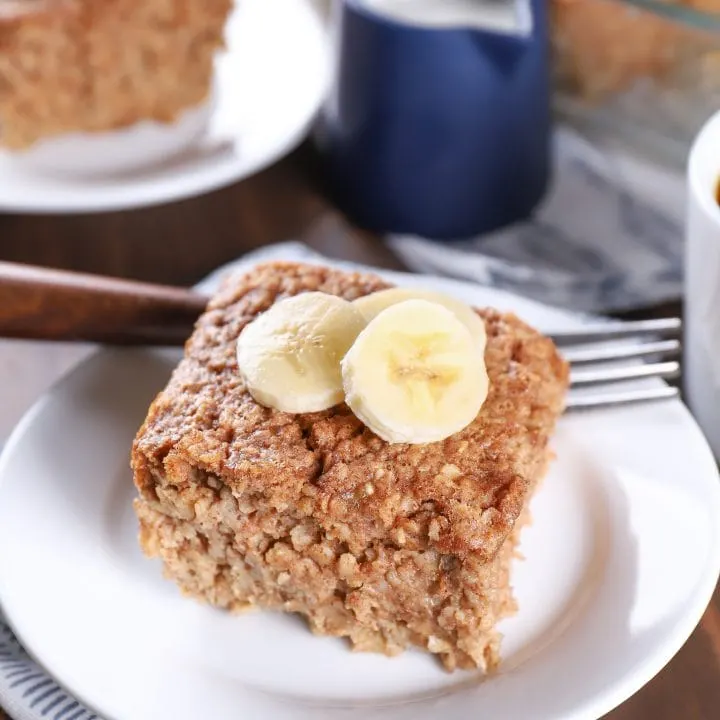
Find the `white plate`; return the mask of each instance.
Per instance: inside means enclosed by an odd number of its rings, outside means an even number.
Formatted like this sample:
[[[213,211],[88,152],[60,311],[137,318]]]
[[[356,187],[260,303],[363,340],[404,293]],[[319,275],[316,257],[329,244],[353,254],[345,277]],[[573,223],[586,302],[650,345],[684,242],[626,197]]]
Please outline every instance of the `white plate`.
[[[324,97],[331,72],[327,34],[320,16],[308,0],[241,0],[227,23],[226,36],[228,50],[218,56],[214,102],[206,131],[179,156],[141,170],[103,174],[83,174],[99,154],[118,160],[149,151],[161,156],[197,133],[199,119],[190,114],[179,128],[167,128],[148,122],[124,131],[67,138],[54,142],[24,158],[0,150],[0,210],[31,212],[91,212],[142,207],[208,192],[239,180],[263,168],[294,148],[305,136]],[[66,171],[70,161],[84,170],[79,174]],[[55,173],[45,169],[55,163]]]
[[[172,584],[162,579],[160,565],[143,558],[136,542],[136,523],[130,506],[134,493],[128,466],[129,445],[153,394],[161,387],[178,355],[146,351],[104,351],[89,360],[44,397],[16,429],[0,462],[0,597],[5,612],[24,645],[64,686],[103,716],[120,720],[182,720],[247,718],[281,720],[319,720],[342,717],[393,720],[492,718],[512,720],[574,720],[598,718],[638,690],[676,653],[698,622],[715,586],[720,566],[720,489],[716,467],[704,439],[679,401],[563,418],[554,444],[558,458],[532,505],[534,524],[523,532],[521,549],[527,560],[516,562],[513,579],[520,607],[519,615],[503,623],[502,670],[484,683],[474,672],[443,673],[432,658],[414,650],[394,659],[350,652],[341,640],[313,637],[295,617],[259,612],[235,618],[181,597]],[[549,329],[582,325],[577,318],[509,295],[452,281],[399,277],[402,282],[437,286],[474,302],[514,310],[538,327]]]

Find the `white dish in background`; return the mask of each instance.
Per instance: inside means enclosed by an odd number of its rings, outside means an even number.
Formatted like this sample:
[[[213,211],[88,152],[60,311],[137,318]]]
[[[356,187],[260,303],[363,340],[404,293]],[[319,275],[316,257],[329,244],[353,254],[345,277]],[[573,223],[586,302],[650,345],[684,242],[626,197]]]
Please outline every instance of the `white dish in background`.
[[[29,149],[9,158],[21,170],[48,176],[64,182],[102,182],[102,178],[111,178],[134,172],[152,171],[153,166],[172,161],[180,153],[188,150],[199,141],[207,130],[214,110],[214,95],[201,105],[187,110],[172,124],[144,121],[116,131],[91,134],[76,133],[41,141]]]
[[[78,213],[135,208],[182,199],[217,189],[257,172],[294,148],[304,138],[326,93],[331,69],[327,31],[311,0],[240,0],[226,27],[227,51],[218,54],[214,98],[206,106],[188,111],[174,127],[148,122],[110,133],[67,136],[44,142],[23,154],[0,151],[0,211]],[[108,171],[101,169],[107,159]]]
[[[119,720],[229,720],[241,717],[280,720],[333,720],[341,716],[361,720],[464,720],[473,717],[514,720],[595,720],[633,694],[668,662],[693,630],[710,599],[720,568],[720,486],[716,467],[706,443],[684,406],[676,401],[564,417],[554,443],[558,458],[532,504],[533,524],[523,531],[521,550],[527,559],[515,563],[513,579],[521,611],[503,624],[502,670],[485,681],[471,672],[444,673],[430,656],[412,651],[396,658],[350,653],[342,640],[313,637],[302,622],[291,616],[262,612],[233,617],[181,597],[174,585],[162,578],[159,564],[142,558],[131,503],[135,493],[128,465],[129,447],[148,405],[179,357],[177,352],[102,351],[72,373],[40,401],[12,435],[0,462],[0,602],[23,644],[62,685],[104,717]],[[501,292],[454,281],[386,273],[393,282],[435,287],[475,303],[512,310],[544,330],[581,327],[586,321]]]

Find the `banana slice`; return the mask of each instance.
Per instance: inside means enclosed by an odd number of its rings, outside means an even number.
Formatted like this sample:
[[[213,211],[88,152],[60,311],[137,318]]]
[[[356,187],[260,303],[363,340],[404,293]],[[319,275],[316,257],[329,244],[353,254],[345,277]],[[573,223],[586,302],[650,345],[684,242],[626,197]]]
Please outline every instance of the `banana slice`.
[[[392,305],[378,314],[359,335],[342,362],[342,373],[347,405],[375,433],[389,443],[427,443],[442,440],[460,431],[475,419],[487,396],[489,382],[483,356],[468,328],[446,307],[426,300],[412,299]]]
[[[340,362],[366,323],[361,313],[349,302],[338,297],[318,292],[308,292],[279,301],[243,329],[237,341],[237,359],[240,372],[252,397],[262,405],[290,413],[300,413],[320,411],[342,402],[344,398]]]
[[[422,299],[442,305],[455,314],[458,319],[466,326],[475,340],[480,351],[484,352],[486,341],[486,331],[484,322],[480,317],[470,306],[455,298],[436,291],[410,288],[390,288],[361,297],[354,301],[355,305],[365,317],[368,322],[378,315],[383,310],[397,303],[412,299]]]

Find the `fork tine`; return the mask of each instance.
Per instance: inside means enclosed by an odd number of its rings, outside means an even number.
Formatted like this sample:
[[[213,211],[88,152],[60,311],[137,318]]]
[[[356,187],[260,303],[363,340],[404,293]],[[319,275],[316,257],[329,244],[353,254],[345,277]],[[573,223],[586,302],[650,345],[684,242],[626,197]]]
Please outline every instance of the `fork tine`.
[[[616,367],[582,370],[571,374],[571,387],[576,387],[606,383],[611,383],[650,377],[673,378],[678,376],[680,371],[679,363],[673,361],[671,362],[640,364],[621,367]]]
[[[621,406],[671,399],[679,396],[679,391],[676,387],[663,386],[638,390],[596,393],[591,395],[570,395],[567,401],[566,412],[570,412]]]
[[[674,378],[680,375],[680,364],[676,361],[667,359],[680,354],[681,344],[678,338],[683,325],[679,318],[665,318],[656,320],[629,322],[613,322],[576,331],[560,332],[549,335],[559,345],[562,353],[571,366],[571,392],[568,397],[567,411],[612,407],[679,397],[679,392],[677,388],[661,384],[629,389],[602,388],[594,392],[583,392],[582,387],[608,385],[646,378]],[[659,361],[625,364],[619,367],[602,364],[612,361],[654,357]],[[603,345],[608,340],[634,340],[636,341]]]
[[[667,356],[673,356],[679,353],[681,347],[679,340],[664,340],[661,341],[609,347],[599,346],[580,347],[576,348],[572,347],[565,349],[562,353],[566,361],[574,365],[645,357],[658,355]]]
[[[678,336],[683,325],[679,318],[664,318],[660,319],[626,322],[612,322],[577,331],[561,331],[548,334],[556,344],[561,345],[577,344],[626,338],[638,335],[654,334],[666,336]]]

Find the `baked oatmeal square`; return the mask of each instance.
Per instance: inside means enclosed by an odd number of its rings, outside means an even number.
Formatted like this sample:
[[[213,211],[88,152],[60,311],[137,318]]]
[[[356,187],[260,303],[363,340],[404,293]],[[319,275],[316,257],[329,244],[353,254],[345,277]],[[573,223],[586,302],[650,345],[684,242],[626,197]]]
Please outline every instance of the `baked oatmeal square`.
[[[515,610],[510,581],[511,562],[530,498],[549,464],[549,441],[564,404],[569,372],[553,343],[512,315],[478,309],[488,336],[484,356],[490,382],[488,395],[477,417],[466,428],[441,441],[415,445],[386,442],[376,435],[342,402],[322,412],[290,414],[259,405],[249,393],[237,365],[236,342],[244,327],[282,298],[316,290],[350,300],[390,287],[377,276],[293,263],[269,263],[225,282],[200,319],[171,380],[154,401],[134,443],[132,454],[141,544],[146,554],[162,558],[166,574],[186,595],[234,612],[254,607],[302,614],[316,634],[347,637],[354,649],[395,655],[414,645],[438,655],[446,668],[493,668],[499,660],[498,621]]]

